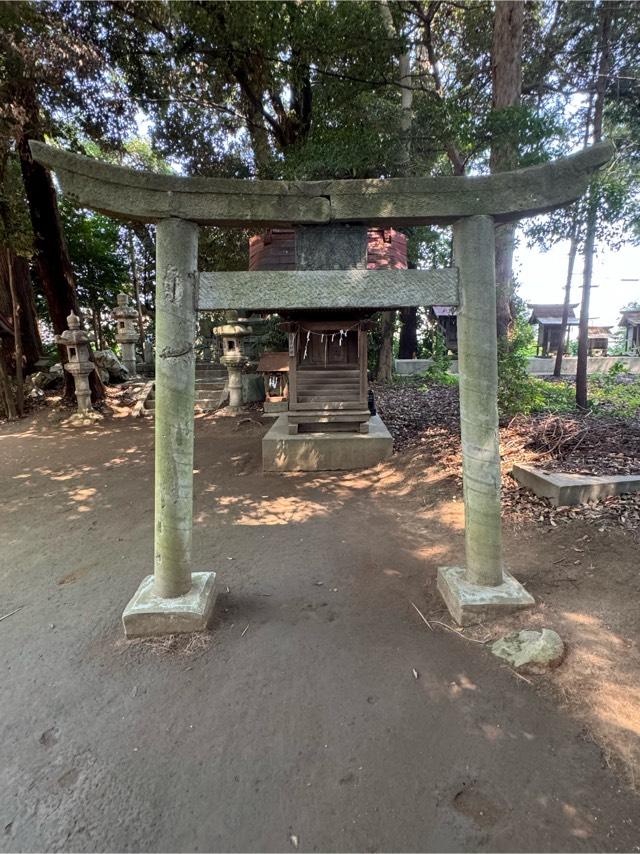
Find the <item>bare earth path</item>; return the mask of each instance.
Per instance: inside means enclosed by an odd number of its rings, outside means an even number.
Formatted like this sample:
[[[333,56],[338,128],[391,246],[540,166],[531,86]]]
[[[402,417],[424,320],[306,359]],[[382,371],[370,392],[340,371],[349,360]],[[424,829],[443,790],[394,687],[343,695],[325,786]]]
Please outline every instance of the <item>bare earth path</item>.
[[[616,778],[578,724],[551,699],[515,677],[482,647],[442,630],[429,632],[409,604],[413,600],[430,615],[441,608],[433,585],[436,566],[462,560],[460,516],[454,485],[431,470],[421,500],[422,522],[414,524],[415,501],[396,462],[364,474],[284,476],[260,474],[260,424],[228,418],[198,420],[196,434],[195,568],[217,570],[221,588],[212,640],[191,651],[123,642],[119,620],[124,605],[152,564],[152,425],[127,418],[83,433],[48,426],[42,419],[0,431],[0,615],[22,608],[0,623],[0,846],[2,850],[177,850],[304,851],[595,851],[640,850],[640,800]],[[527,564],[526,552],[541,544],[514,535],[507,546]]]

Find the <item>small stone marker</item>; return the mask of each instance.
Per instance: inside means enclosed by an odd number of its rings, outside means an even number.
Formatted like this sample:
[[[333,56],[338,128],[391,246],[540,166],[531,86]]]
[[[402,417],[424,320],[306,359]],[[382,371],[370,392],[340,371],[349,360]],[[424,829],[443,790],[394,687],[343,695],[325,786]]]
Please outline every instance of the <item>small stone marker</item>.
[[[565,647],[563,641],[555,631],[545,628],[541,631],[527,630],[512,633],[494,642],[490,647],[493,654],[508,661],[517,670],[523,670],[534,673],[541,673],[558,666],[561,662],[565,653]]]

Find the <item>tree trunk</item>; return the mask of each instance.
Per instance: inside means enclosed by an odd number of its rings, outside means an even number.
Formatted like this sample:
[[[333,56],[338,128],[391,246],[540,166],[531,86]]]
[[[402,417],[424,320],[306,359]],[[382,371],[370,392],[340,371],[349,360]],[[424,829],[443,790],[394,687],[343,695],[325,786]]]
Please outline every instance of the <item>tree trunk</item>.
[[[587,370],[588,360],[588,330],[590,297],[596,236],[599,196],[597,185],[595,180],[590,184],[585,231],[583,279],[583,288],[581,304],[576,379],[576,405],[581,409],[586,409],[588,405]],[[602,3],[599,8],[600,24],[598,46],[599,59],[595,87],[596,96],[594,102],[593,143],[601,142],[606,88],[610,65],[610,48],[611,26],[615,6],[611,3]]]
[[[401,332],[400,330],[398,358],[403,359],[413,359],[417,357],[418,345],[417,335],[418,319],[418,311],[417,307],[408,307],[400,310]]]
[[[14,420],[17,416],[16,409],[6,366],[6,360],[4,352],[4,339],[0,336],[0,402],[2,404],[8,420]]]
[[[6,257],[8,272],[8,281],[12,304],[12,312],[14,336],[15,369],[16,385],[16,407],[18,416],[22,417],[24,413],[23,353],[22,346],[21,323],[21,309],[14,281],[12,259],[10,250],[7,246],[6,253]]]
[[[67,317],[72,311],[81,317],[75,286],[75,281],[59,214],[55,189],[48,170],[33,160],[28,144],[30,137],[43,141],[43,136],[34,130],[38,120],[37,103],[33,92],[24,102],[29,108],[29,121],[25,126],[17,144],[24,184],[34,236],[34,263],[47,303],[54,332],[59,336],[67,327]],[[105,389],[98,373],[95,369],[89,378],[94,403],[104,399]],[[74,389],[72,376],[65,371],[65,398],[72,398]],[[64,347],[60,347],[61,362],[65,363],[67,359]]]
[[[561,377],[562,363],[565,347],[565,341],[567,333],[571,294],[571,285],[578,243],[577,232],[577,221],[574,219],[569,252],[567,272],[560,338],[554,369],[554,375],[557,379]]]
[[[503,0],[495,4],[492,52],[492,82],[493,88],[492,107],[495,112],[519,105],[522,82],[522,54],[524,3],[519,0]],[[513,260],[516,227],[513,223],[495,226],[495,251],[497,302],[497,336],[506,336],[512,319],[510,306],[513,289]],[[505,138],[497,138],[492,145],[490,157],[490,168],[492,173],[511,170],[517,166],[517,147],[513,141]]]
[[[135,303],[138,317],[138,329],[139,333],[140,347],[144,349],[144,329],[143,318],[140,299],[140,293],[138,272],[138,268],[132,231],[129,230],[128,238],[131,267],[131,272]]]
[[[39,331],[32,284],[27,260],[9,250],[9,255],[5,252],[0,252],[0,312],[9,317],[12,313],[12,301],[9,286],[9,257],[11,261],[11,266],[13,277],[13,283],[20,309],[21,321],[21,340],[26,372],[31,371],[36,363],[42,356],[42,344]]]
[[[399,56],[399,81],[401,90],[400,136],[394,158],[396,175],[409,175],[411,159],[411,138],[413,95],[410,56],[408,51]],[[391,381],[393,373],[393,336],[395,329],[396,311],[384,311],[381,316],[381,340],[377,376],[377,380],[383,382]],[[390,39],[397,39],[399,35],[394,24],[388,0],[381,0],[380,9],[384,25]]]
[[[396,311],[386,311],[381,313],[381,340],[377,376],[378,382],[391,382],[393,371],[393,335],[395,327]]]

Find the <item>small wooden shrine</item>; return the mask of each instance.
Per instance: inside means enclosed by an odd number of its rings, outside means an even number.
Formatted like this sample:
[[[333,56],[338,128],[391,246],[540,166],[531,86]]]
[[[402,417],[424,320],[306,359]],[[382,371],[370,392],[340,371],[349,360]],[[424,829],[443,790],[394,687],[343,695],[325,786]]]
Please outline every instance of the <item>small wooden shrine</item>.
[[[444,306],[432,305],[429,310],[429,317],[432,323],[437,324],[441,331],[443,336],[446,349],[454,354],[458,353],[457,328],[457,320],[456,307],[452,306]]]
[[[593,356],[597,355],[604,356],[608,355],[608,348],[609,338],[612,326],[588,326],[588,355]]]
[[[317,311],[310,312],[284,312],[282,328],[289,335],[288,372],[289,376],[288,407],[288,430],[290,434],[316,432],[351,432],[368,433],[370,416],[368,400],[367,339],[370,311]],[[357,249],[358,233],[353,232],[353,267],[346,264],[341,269],[407,269],[407,240],[404,234],[389,228],[371,228],[362,233],[363,242],[361,255]],[[296,245],[296,234],[293,229],[273,229],[250,239],[250,270],[295,270],[301,258],[300,246]],[[314,269],[313,246],[307,244],[301,253],[308,268]]]
[[[619,326],[625,330],[625,353],[640,354],[640,310],[636,309],[632,309],[623,311]]]
[[[562,336],[562,330],[563,304],[527,304],[532,311],[528,322],[532,325],[538,325],[538,336],[536,350],[536,354],[546,358],[550,353],[557,352]],[[571,327],[579,325],[579,321],[575,314],[577,303],[569,306],[566,332],[565,349],[569,339]]]
[[[288,406],[289,387],[288,383],[289,363],[289,356],[287,351],[279,352],[263,352],[258,363],[257,370],[263,377],[265,392],[264,412],[268,414],[287,410]]]
[[[289,406],[288,421],[289,433],[347,431],[368,432],[370,415],[368,406],[367,339],[368,321],[353,314],[341,317],[336,312],[321,320],[316,313],[312,315],[302,315],[291,319],[282,325],[289,335]]]

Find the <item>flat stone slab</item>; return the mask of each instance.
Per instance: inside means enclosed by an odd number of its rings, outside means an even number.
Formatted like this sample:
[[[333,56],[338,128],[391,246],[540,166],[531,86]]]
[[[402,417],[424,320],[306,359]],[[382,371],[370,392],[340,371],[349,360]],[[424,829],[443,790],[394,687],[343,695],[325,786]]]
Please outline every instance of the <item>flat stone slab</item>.
[[[523,630],[512,633],[496,640],[490,647],[493,654],[507,661],[517,670],[534,673],[543,673],[547,670],[558,666],[563,660],[565,653],[565,646],[560,636],[553,630],[544,628],[540,631],[534,630]]]
[[[438,572],[437,587],[454,620],[461,626],[470,625],[490,619],[501,617],[513,611],[532,607],[536,601],[510,573],[503,571],[503,584],[496,586],[483,586],[470,583],[465,580],[465,569],[461,567],[439,567]]]
[[[192,587],[188,593],[180,597],[166,598],[157,595],[154,588],[154,575],[149,575],[144,578],[136,592],[124,610],[122,618],[126,638],[153,636],[203,631],[208,629],[217,595],[216,572],[194,572],[192,576]]]
[[[369,421],[369,430],[367,434],[341,432],[288,434],[288,414],[284,414],[279,416],[262,440],[263,471],[267,472],[339,470],[347,470],[371,467],[391,456],[393,448],[393,438],[379,416],[372,416]]]
[[[610,496],[640,491],[640,475],[590,476],[568,473],[548,472],[536,467],[516,463],[512,469],[512,475],[519,484],[533,491],[537,496],[549,498],[553,506],[571,506]]]

